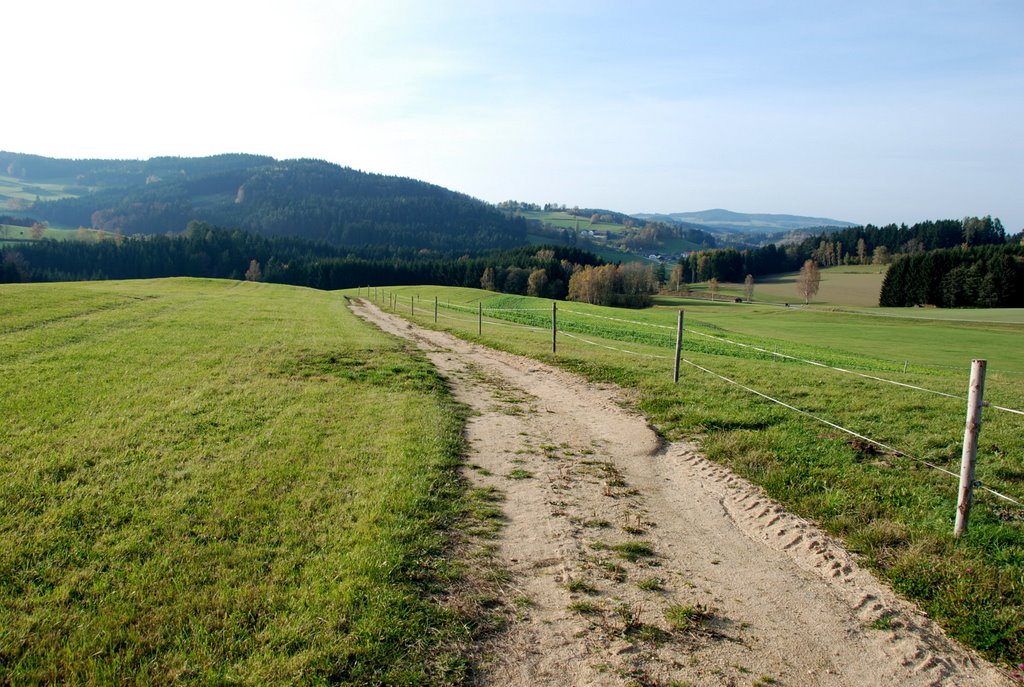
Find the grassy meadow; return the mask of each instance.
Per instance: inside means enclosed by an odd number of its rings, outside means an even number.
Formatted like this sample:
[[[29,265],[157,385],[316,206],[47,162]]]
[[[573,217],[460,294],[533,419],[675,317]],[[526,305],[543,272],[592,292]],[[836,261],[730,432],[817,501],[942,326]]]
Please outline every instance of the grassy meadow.
[[[624,231],[625,225],[606,222],[598,222],[591,224],[589,216],[576,216],[568,212],[558,211],[522,211],[518,213],[528,220],[538,220],[546,224],[563,229],[578,229],[582,231],[588,230],[606,232],[610,234],[618,234]]]
[[[114,238],[114,233],[96,229],[73,230],[49,227],[45,227],[41,239],[91,241],[96,241]],[[34,241],[31,228],[14,225],[0,225],[0,245],[6,241],[11,242]]]
[[[870,265],[860,266],[839,266],[820,269],[822,278],[818,294],[810,302],[814,305],[838,305],[868,307],[877,307],[885,269]],[[795,305],[803,303],[797,291],[798,272],[792,272],[755,279],[753,301]],[[744,285],[725,282],[719,285],[718,298],[731,299],[745,296]],[[711,297],[706,282],[690,286],[695,293]]]
[[[473,620],[443,606],[439,596],[460,574],[445,553],[469,506],[455,470],[461,448],[462,412],[424,358],[351,316],[340,294],[263,284],[173,278],[165,281],[0,285],[0,535],[0,684],[298,684],[343,683],[411,685],[460,683],[467,669],[459,644],[466,641]]]
[[[12,200],[28,203],[34,202],[37,198],[43,200],[51,200],[75,196],[65,190],[66,184],[25,182],[24,180],[14,177],[0,175],[0,201],[5,202]]]
[[[520,215],[529,220],[538,220],[551,227],[583,231],[607,232],[610,240],[614,240],[627,230],[623,224],[604,222],[590,223],[590,216],[577,217],[568,212],[556,211],[521,211]],[[587,249],[610,261],[635,261],[644,257],[605,247],[599,242],[594,242]],[[660,249],[652,249],[644,253],[644,256],[651,252],[677,254],[685,251],[699,249],[699,245],[685,239],[668,239]],[[540,242],[550,242],[550,238]]]
[[[952,538],[958,481],[923,462],[958,473],[964,427],[969,368],[972,357],[989,359],[985,399],[1002,406],[1024,410],[1024,318],[1011,311],[987,311],[986,321],[943,317],[937,310],[929,320],[906,319],[893,313],[712,302],[704,300],[662,299],[657,307],[634,311],[570,303],[558,303],[558,353],[551,354],[550,301],[468,289],[401,287],[376,292],[383,305],[393,293],[399,295],[398,313],[410,316],[410,298],[417,298],[415,320],[500,348],[564,366],[599,381],[611,381],[637,391],[635,403],[666,437],[696,439],[709,457],[744,475],[797,513],[814,520],[839,537],[897,590],[915,600],[954,636],[993,659],[1007,664],[1024,662],[1024,509],[978,489],[968,534],[958,542]],[[987,408],[980,439],[977,477],[985,485],[1024,502],[1024,417]],[[777,352],[958,396],[947,398],[775,356]],[[722,376],[882,443],[900,453],[855,438],[817,420],[760,398]],[[677,311],[685,309],[684,363],[679,384],[671,383]],[[483,335],[477,335],[477,304],[484,305]],[[440,301],[438,324],[433,323],[433,297]]]

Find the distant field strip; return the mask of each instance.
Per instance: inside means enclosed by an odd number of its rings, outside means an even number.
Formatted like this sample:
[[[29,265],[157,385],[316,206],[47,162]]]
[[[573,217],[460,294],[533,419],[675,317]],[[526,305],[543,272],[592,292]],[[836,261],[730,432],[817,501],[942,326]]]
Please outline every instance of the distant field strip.
[[[1020,312],[1016,318],[1008,317],[1001,319],[989,319],[985,310],[977,310],[949,311],[941,311],[941,314],[930,310],[912,311],[930,314],[900,314],[879,309],[865,310],[848,310],[841,308],[822,308],[817,311],[838,314],[885,318],[926,321],[968,323],[973,324],[998,324],[1019,325],[1024,323],[1024,312]],[[974,317],[965,317],[965,315],[974,315]]]

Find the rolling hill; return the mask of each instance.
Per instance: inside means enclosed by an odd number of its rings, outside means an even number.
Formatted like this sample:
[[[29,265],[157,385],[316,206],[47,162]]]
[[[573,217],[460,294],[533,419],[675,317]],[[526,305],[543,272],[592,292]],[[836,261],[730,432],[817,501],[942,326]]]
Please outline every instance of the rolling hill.
[[[230,154],[199,158],[160,157],[147,160],[65,160],[0,151],[0,198],[10,211],[65,227],[85,226],[128,234],[158,234],[183,231],[191,219],[268,235],[288,235],[345,246],[380,246],[460,252],[512,247],[526,242],[525,221],[507,217],[489,204],[460,193],[414,179],[367,173],[318,160],[278,160],[263,156]]]

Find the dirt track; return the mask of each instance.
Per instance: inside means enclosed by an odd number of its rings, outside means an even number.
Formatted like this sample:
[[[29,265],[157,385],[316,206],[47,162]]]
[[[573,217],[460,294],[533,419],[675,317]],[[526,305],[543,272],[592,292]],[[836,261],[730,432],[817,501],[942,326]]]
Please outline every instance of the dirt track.
[[[357,299],[353,311],[387,331],[415,342],[450,382],[457,398],[475,411],[468,424],[467,477],[479,486],[494,486],[507,496],[502,507],[508,519],[498,542],[503,566],[513,573],[503,602],[518,610],[507,631],[485,650],[480,683],[498,685],[719,685],[1009,685],[997,669],[951,641],[919,611],[896,597],[819,528],[790,514],[743,479],[704,459],[691,444],[662,442],[642,418],[619,407],[617,387],[595,385],[532,360],[500,352],[419,327]],[[632,560],[615,546],[633,543]]]

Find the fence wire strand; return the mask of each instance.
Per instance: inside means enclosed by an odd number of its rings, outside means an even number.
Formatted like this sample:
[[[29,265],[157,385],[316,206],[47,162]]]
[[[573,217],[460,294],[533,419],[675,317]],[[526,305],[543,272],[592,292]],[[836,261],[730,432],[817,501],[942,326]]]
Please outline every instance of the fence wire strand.
[[[891,453],[920,463],[959,480],[959,474],[925,460],[912,455],[823,418],[803,409],[798,408],[711,370],[686,359],[682,359],[685,363],[702,371],[776,404],[876,446]],[[981,484],[977,487],[1018,506],[1024,507],[1024,503]]]
[[[662,356],[653,354],[643,353],[601,344],[567,332],[558,332],[563,336],[580,341],[595,346],[632,355],[657,359],[668,360],[673,359],[668,356]]]
[[[958,474],[931,462],[917,457],[807,411],[775,398],[682,357],[681,362],[768,401],[885,450],[894,455],[914,461],[959,480]],[[856,372],[818,362],[778,353],[762,348],[691,330],[691,333],[734,345],[821,367],[963,401],[961,397]],[[674,360],[671,356],[644,353],[600,343],[563,330],[558,332],[562,336],[593,346],[640,357],[662,360]],[[571,310],[563,310],[568,314],[580,315],[630,324],[673,330],[670,326],[611,317]],[[980,483],[977,487],[1001,499],[1024,508],[1023,502]],[[541,331],[545,328],[506,321],[497,322],[490,318],[487,324]],[[492,311],[544,312],[546,308],[525,309],[509,308],[491,308]],[[478,323],[478,320],[471,320],[438,313],[438,317],[469,324]],[[1022,411],[986,403],[986,407],[1023,415]],[[471,307],[448,303],[443,306],[438,302],[438,307],[474,311]],[[396,301],[402,300],[401,296],[395,294]]]
[[[773,351],[753,345],[735,341],[691,329],[686,332],[692,334],[724,343],[757,351],[766,354],[848,374],[876,381],[966,402],[966,397],[935,390],[920,386],[888,379],[812,360]],[[672,330],[671,326],[599,315],[572,310],[566,310],[567,313],[641,326]],[[1001,411],[1020,415],[1024,415],[1024,411],[993,404],[986,402],[986,407]]]

